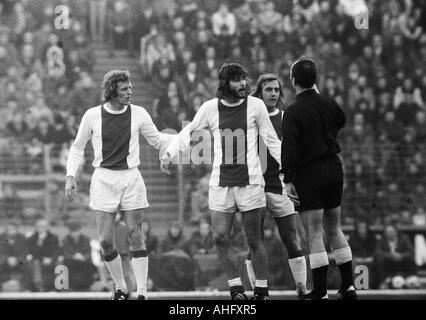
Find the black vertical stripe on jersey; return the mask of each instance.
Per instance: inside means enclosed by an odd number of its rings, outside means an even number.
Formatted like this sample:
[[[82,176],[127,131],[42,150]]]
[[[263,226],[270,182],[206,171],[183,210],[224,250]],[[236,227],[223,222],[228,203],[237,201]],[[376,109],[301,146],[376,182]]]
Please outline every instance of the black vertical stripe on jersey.
[[[222,163],[220,166],[220,173],[219,186],[242,186],[249,185],[249,178],[247,162],[247,98],[240,105],[233,107],[228,107],[222,104],[219,98],[218,106],[219,118],[219,128],[221,133],[222,149]],[[245,137],[239,137],[244,139],[244,150],[238,150],[237,145],[237,137],[233,136],[232,164],[230,163],[225,163],[226,155],[231,150],[225,150],[225,142],[226,140],[222,132],[227,129],[233,131],[237,130],[243,131]]]
[[[278,194],[282,194],[283,190],[282,189],[282,183],[279,176],[280,172],[278,162],[273,158],[268,149],[267,152],[267,160],[266,164],[267,166],[266,170],[261,171],[264,172],[265,186],[265,192],[275,193]],[[271,122],[279,139],[281,140],[282,134],[282,115],[281,111],[275,115],[271,116],[270,117]],[[259,143],[264,143],[261,138]]]
[[[130,105],[125,112],[121,114],[114,114],[107,112],[103,105],[101,109],[102,127],[102,156],[103,160],[99,166],[113,170],[119,170],[128,169],[127,157],[129,153],[129,148],[131,132],[131,110]]]

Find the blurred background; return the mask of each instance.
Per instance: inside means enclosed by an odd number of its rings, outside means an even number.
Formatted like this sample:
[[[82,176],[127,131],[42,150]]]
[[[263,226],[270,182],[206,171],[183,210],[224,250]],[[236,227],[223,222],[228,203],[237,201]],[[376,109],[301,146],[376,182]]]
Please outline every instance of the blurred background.
[[[129,69],[134,87],[132,103],[145,107],[160,130],[170,128],[180,131],[182,120],[191,120],[201,104],[215,95],[218,69],[223,62],[237,62],[247,67],[254,82],[261,73],[277,73],[284,85],[286,106],[294,100],[294,94],[289,79],[289,69],[293,61],[301,55],[312,57],[319,67],[319,91],[337,100],[347,115],[347,124],[340,138],[346,177],[342,222],[351,245],[356,264],[368,267],[369,288],[419,288],[426,285],[426,171],[425,167],[426,143],[426,1],[396,0],[384,1],[364,0],[134,0],[0,0],[0,291],[110,291],[112,284],[102,262],[96,237],[94,217],[87,207],[93,155],[91,145],[86,148],[86,161],[78,176],[80,196],[71,204],[64,197],[65,166],[68,152],[84,111],[102,103],[100,85],[105,72],[116,68]],[[145,234],[150,254],[150,290],[226,290],[223,271],[217,260],[211,233],[207,202],[210,165],[187,165],[174,168],[172,177],[162,174],[159,169],[158,153],[141,138],[141,172],[147,186],[150,205],[145,214]],[[285,249],[279,240],[273,222],[267,221],[265,242],[270,259],[270,284],[272,289],[294,289]],[[236,254],[243,259],[246,250],[238,214],[233,233]],[[69,287],[55,286],[55,267],[65,265],[69,270]],[[117,245],[123,257],[129,256],[122,223],[117,218]],[[339,287],[336,269],[331,268],[330,289]],[[247,281],[242,263],[242,277]],[[305,230],[299,228],[303,240]]]

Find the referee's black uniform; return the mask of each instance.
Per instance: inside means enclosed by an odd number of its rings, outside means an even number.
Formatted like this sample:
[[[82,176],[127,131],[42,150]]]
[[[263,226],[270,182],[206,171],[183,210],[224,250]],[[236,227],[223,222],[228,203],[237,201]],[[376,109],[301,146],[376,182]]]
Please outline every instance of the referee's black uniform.
[[[334,208],[341,205],[343,182],[343,170],[342,163],[338,154],[341,150],[337,140],[338,131],[343,128],[346,122],[344,112],[335,101],[317,93],[313,88],[296,95],[296,101],[284,112],[282,127],[282,167],[284,171],[284,183],[292,182],[296,189],[300,202],[299,211]]]

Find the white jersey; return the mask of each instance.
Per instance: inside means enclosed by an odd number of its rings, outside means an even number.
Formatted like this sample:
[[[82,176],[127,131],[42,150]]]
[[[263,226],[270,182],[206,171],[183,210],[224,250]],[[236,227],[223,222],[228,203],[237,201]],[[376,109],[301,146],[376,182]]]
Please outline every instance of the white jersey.
[[[79,127],[77,135],[70,149],[67,165],[67,176],[75,176],[79,167],[84,161],[84,149],[89,140],[91,140],[94,153],[93,167],[101,167],[113,170],[119,170],[130,169],[136,167],[140,164],[139,143],[139,135],[143,135],[151,146],[157,149],[164,149],[172,140],[173,135],[163,134],[158,131],[149,114],[143,107],[132,105],[127,106],[122,110],[116,111],[111,109],[107,103],[87,110],[83,116]]]
[[[214,155],[212,172],[209,186],[241,186],[257,184],[265,186],[261,164],[258,152],[258,137],[260,136],[276,161],[281,165],[281,143],[272,125],[264,101],[255,97],[250,96],[235,104],[229,104],[217,98],[207,101],[200,107],[193,120],[174,139],[166,151],[171,158],[175,158],[179,151],[186,151],[190,144],[190,136],[193,131],[208,128],[211,132],[213,137]],[[266,161],[266,151],[264,155]]]

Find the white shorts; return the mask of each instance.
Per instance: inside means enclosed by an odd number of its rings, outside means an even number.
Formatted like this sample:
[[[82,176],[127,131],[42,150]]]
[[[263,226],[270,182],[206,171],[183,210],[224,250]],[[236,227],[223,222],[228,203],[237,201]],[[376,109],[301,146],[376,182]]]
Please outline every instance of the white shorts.
[[[266,207],[266,200],[263,186],[259,185],[248,185],[241,187],[227,187],[213,186],[209,187],[209,208],[216,211],[234,213],[238,211],[243,212]]]
[[[278,194],[274,193],[266,192],[266,209],[270,212],[271,216],[277,218],[286,216],[296,213],[294,203],[290,199],[284,189],[283,194]]]
[[[149,206],[147,199],[146,188],[142,177],[137,167],[135,168],[124,170],[114,170],[98,167],[95,170],[92,176],[90,188],[90,201],[89,206],[91,209],[105,212],[114,213],[118,210],[127,211],[145,208]]]

